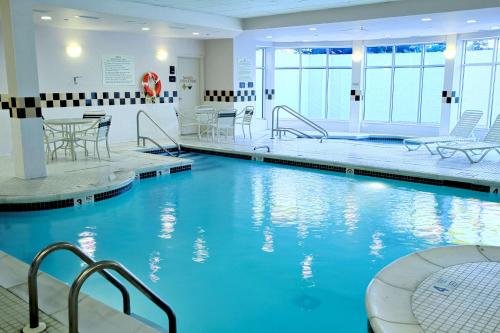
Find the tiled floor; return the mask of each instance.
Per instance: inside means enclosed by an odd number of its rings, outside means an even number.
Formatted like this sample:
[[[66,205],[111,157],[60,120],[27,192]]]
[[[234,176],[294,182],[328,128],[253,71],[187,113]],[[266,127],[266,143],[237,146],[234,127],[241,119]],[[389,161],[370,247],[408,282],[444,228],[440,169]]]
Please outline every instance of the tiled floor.
[[[383,172],[391,172],[408,176],[457,181],[463,181],[495,187],[500,187],[500,155],[492,151],[483,162],[471,165],[465,157],[458,154],[452,158],[443,160],[438,156],[432,156],[424,149],[413,152],[408,152],[403,145],[377,142],[345,140],[326,140],[322,143],[313,139],[296,139],[292,138],[271,140],[269,132],[261,132],[251,140],[238,137],[235,143],[231,140],[216,142],[212,142],[204,138],[200,141],[197,136],[184,136],[181,140],[182,146],[196,147],[204,149],[236,152],[255,153],[254,147],[266,145],[270,147],[270,153],[266,153],[266,149],[258,149],[257,153],[262,156],[272,156],[280,158],[291,158],[298,160],[310,161]]]
[[[0,333],[10,333],[19,332],[28,322],[28,304],[4,288],[0,287]],[[50,333],[65,333],[69,330],[63,324],[41,312],[40,315],[40,320],[46,324],[47,328],[45,332]]]
[[[56,200],[84,196],[90,192],[102,192],[114,189],[134,180],[135,174],[156,170],[161,170],[192,163],[189,161],[172,157],[147,154],[136,151],[138,149],[134,143],[128,143],[111,146],[111,157],[99,161],[91,157],[86,158],[83,154],[79,155],[77,161],[72,161],[69,157],[59,156],[58,161],[52,161],[47,166],[48,177],[34,180],[25,180],[14,177],[13,162],[9,157],[0,157],[0,199],[0,203],[33,202]]]

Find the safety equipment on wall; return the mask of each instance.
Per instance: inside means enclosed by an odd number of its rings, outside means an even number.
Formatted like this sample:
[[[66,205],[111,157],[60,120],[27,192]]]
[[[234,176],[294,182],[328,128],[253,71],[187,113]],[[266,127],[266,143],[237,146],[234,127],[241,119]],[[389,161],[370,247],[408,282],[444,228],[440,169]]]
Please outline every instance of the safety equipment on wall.
[[[144,75],[142,82],[143,89],[145,94],[150,97],[159,97],[161,92],[161,81],[157,73],[153,72],[149,72]],[[150,81],[152,80],[154,84],[154,91],[150,86]]]

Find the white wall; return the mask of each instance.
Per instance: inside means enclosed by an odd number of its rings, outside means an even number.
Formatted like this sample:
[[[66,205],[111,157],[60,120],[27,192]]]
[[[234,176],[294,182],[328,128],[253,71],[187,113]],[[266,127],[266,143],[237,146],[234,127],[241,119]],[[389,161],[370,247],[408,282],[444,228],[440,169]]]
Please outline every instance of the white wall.
[[[177,66],[177,58],[182,56],[187,57],[203,57],[204,51],[203,42],[189,39],[172,39],[158,38],[145,33],[138,34],[57,29],[36,26],[36,41],[40,92],[103,92],[140,91],[140,82],[145,72],[152,71],[157,72],[162,80],[164,90],[172,91],[177,90],[176,83],[168,83],[170,65]],[[48,108],[43,110],[44,118],[81,117],[84,111],[103,110],[114,117],[110,133],[110,142],[134,141],[136,137],[136,114],[139,109],[144,109],[170,133],[177,134],[177,122],[173,108],[173,104],[158,104],[92,107],[66,108]],[[135,57],[136,86],[103,86],[101,60],[103,55],[126,55]],[[9,154],[11,149],[8,112],[2,111],[0,118],[0,155]],[[69,58],[65,52],[66,45],[70,43],[78,43],[82,48],[82,55],[78,58]],[[161,48],[168,52],[168,59],[163,62],[156,59],[156,51]],[[0,69],[0,93],[5,75]],[[78,81],[78,86],[73,83],[73,76],[82,76]],[[154,137],[162,138],[160,131],[155,131]],[[3,50],[0,62],[3,66]]]
[[[204,42],[205,50],[205,90],[233,90],[233,73],[231,69],[233,68],[233,39],[217,39],[215,40],[208,40]]]

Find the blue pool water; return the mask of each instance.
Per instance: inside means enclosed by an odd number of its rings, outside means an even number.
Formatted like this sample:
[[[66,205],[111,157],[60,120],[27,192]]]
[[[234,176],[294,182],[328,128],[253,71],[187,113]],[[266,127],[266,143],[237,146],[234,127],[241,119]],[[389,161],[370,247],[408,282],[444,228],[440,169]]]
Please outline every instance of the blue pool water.
[[[446,244],[479,244],[500,245],[500,206],[497,197],[470,191],[362,177],[349,177],[342,174],[203,155],[193,155],[196,167],[191,171],[141,181],[128,192],[115,198],[87,206],[40,212],[0,214],[0,249],[29,262],[39,249],[52,242],[65,240],[75,243],[97,260],[111,259],[120,261],[171,304],[177,313],[180,333],[365,332],[364,292],[372,276],[388,263],[413,251]],[[56,253],[41,268],[69,283],[83,266],[68,254]],[[97,275],[91,279],[83,290],[120,309],[120,294]],[[133,293],[132,311],[165,326],[165,316],[138,294]]]

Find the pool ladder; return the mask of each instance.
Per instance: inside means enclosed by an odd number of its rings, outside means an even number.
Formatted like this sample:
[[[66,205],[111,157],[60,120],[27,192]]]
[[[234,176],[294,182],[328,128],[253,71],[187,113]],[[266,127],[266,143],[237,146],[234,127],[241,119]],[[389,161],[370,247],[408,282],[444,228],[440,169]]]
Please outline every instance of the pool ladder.
[[[284,105],[279,105],[274,107],[272,111],[272,126],[271,139],[275,138],[276,133],[281,140],[282,134],[290,133],[300,138],[319,138],[321,142],[329,136],[328,132],[322,127],[308,118],[299,113],[288,106]],[[319,136],[315,136],[311,135],[292,127],[280,127],[280,110],[290,115],[319,133]]]
[[[105,279],[118,288],[122,295],[123,301],[123,312],[128,315],[131,315],[130,298],[127,288],[106,270],[112,270],[117,273],[131,284],[163,311],[168,316],[168,333],[177,333],[176,317],[171,307],[145,285],[145,284],[118,262],[108,260],[96,262],[77,247],[70,243],[66,242],[59,242],[50,245],[43,249],[36,255],[31,264],[28,275],[29,311],[29,324],[23,330],[23,332],[43,332],[47,326],[39,320],[37,277],[39,268],[43,260],[51,253],[60,250],[65,250],[74,254],[88,265],[76,278],[70,287],[68,299],[68,313],[69,333],[78,333],[78,298],[81,288],[87,279],[95,273],[101,274]]]
[[[149,141],[155,145],[161,150],[168,154],[168,155],[172,156],[171,152],[165,148],[152,138],[148,136],[141,135],[140,130],[140,118],[141,114],[147,117],[155,127],[159,129],[164,135],[176,145],[177,151],[177,156],[179,156],[181,151],[180,144],[165,131],[148,113],[143,110],[139,110],[136,117],[137,139],[137,146],[141,145],[140,143],[142,139],[142,146],[144,147],[146,144],[146,140]]]

